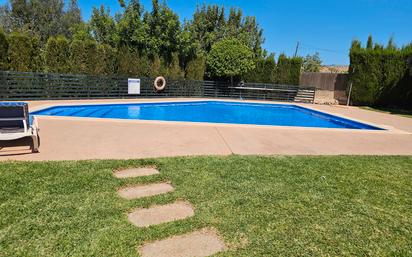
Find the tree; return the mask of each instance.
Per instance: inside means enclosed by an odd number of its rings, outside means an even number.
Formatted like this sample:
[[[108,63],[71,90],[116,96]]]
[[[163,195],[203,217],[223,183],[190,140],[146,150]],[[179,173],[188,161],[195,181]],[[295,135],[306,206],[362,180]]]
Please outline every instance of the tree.
[[[7,70],[8,68],[8,52],[9,44],[6,36],[3,30],[0,27],[0,70]]]
[[[321,67],[322,61],[321,61],[319,53],[316,53],[312,55],[307,55],[303,60],[303,71],[306,72],[319,72]]]
[[[123,14],[118,17],[118,21],[117,28],[119,44],[122,46],[130,47],[138,51],[144,52],[147,48],[148,44],[147,27],[142,20],[143,7],[138,0],[131,0],[127,6],[124,2],[120,2],[121,6],[123,6],[124,10]]]
[[[231,78],[245,74],[249,71],[255,68],[254,56],[252,50],[241,42],[239,39],[230,38],[221,41],[213,45],[210,53],[207,59],[207,65],[209,70],[213,76],[222,77],[229,77]]]
[[[83,23],[81,15],[81,11],[79,7],[78,6],[77,0],[70,0],[69,3],[67,10],[64,13],[62,17],[62,25],[63,23],[62,30],[62,34],[69,38],[72,37],[72,28],[79,25],[79,24]]]
[[[9,31],[18,30],[29,32],[33,35],[39,35],[41,44],[46,43],[47,39],[51,36],[63,35],[70,36],[70,28],[81,21],[80,10],[77,5],[77,0],[71,0],[66,10],[64,6],[64,0],[29,0],[25,1],[19,0],[9,0],[10,4],[3,7],[2,16],[5,15],[1,20],[7,25]]]
[[[177,52],[179,49],[178,45],[180,41],[181,28],[179,19],[178,15],[171,10],[165,3],[159,4],[157,0],[152,0],[152,12],[146,12],[143,21],[147,27],[148,35],[148,55],[152,56],[156,53],[168,63],[172,62],[172,53]]]
[[[68,40],[62,36],[56,37],[50,37],[46,43],[45,52],[45,71],[47,72],[62,73],[66,73],[70,72],[70,53],[68,50],[70,45]]]
[[[243,16],[242,10],[235,8],[231,8],[227,20],[224,7],[220,7],[217,5],[205,5],[198,6],[193,16],[193,20],[188,23],[187,27],[193,37],[192,42],[198,42],[202,51],[208,53],[211,49],[212,45],[221,40],[228,37],[240,39],[239,40],[244,44],[252,49],[256,57],[260,57],[262,54],[262,45],[264,41],[263,32],[256,20],[256,18],[252,16]]]
[[[92,34],[96,41],[100,44],[107,44],[115,47],[117,40],[116,25],[113,19],[110,15],[110,9],[106,9],[102,4],[99,9],[93,7],[92,15],[89,22]]]

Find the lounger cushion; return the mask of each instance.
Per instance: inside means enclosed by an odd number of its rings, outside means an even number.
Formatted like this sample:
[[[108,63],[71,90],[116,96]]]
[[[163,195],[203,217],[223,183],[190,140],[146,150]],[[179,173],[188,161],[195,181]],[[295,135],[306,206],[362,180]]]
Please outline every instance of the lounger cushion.
[[[24,124],[23,120],[25,120],[28,127],[29,125],[29,118],[28,107],[27,103],[15,102],[0,102],[0,133],[15,133],[24,132]]]
[[[24,132],[24,128],[18,127],[10,127],[4,128],[0,127],[0,133],[22,133]]]

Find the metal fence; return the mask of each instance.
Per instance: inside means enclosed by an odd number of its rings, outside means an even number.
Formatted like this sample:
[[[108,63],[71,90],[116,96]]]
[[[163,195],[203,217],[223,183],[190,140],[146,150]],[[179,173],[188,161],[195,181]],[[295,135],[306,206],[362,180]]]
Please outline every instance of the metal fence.
[[[307,102],[313,102],[315,95],[315,88],[298,86],[265,84],[250,83],[239,85],[232,85],[229,83],[210,81],[168,80],[166,89],[160,92],[156,91],[153,86],[154,78],[141,78],[141,95],[128,95],[128,78],[123,76],[98,76],[63,74],[22,72],[0,71],[0,100],[26,100],[81,99],[116,98],[139,98],[186,97],[229,98],[263,100]]]

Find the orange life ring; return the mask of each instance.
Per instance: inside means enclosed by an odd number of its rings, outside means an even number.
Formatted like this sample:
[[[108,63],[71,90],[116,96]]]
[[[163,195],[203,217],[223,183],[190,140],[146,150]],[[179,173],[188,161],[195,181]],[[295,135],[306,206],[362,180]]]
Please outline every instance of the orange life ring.
[[[158,91],[163,91],[165,89],[166,85],[166,81],[164,77],[160,76],[156,78],[154,82],[154,86],[157,92]]]

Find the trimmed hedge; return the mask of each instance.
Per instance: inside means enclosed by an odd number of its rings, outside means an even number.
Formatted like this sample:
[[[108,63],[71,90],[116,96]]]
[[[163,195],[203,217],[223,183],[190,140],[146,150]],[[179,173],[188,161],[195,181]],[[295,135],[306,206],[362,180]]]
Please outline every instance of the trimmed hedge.
[[[301,69],[303,62],[302,58],[298,57],[288,58],[286,55],[282,54],[279,57],[276,70],[277,78],[277,83],[279,84],[292,85],[299,85],[300,79]]]
[[[0,27],[0,70],[4,70],[8,69],[8,60],[7,58],[9,45],[5,34],[3,30]]]
[[[289,58],[282,54],[279,58],[277,65],[273,54],[263,57],[256,58],[246,46],[236,47],[230,51],[236,56],[230,60],[221,55],[221,60],[215,62],[214,66],[225,65],[213,78],[210,73],[206,72],[207,55],[200,55],[195,57],[187,63],[182,64],[178,53],[173,53],[171,58],[168,62],[156,55],[150,57],[133,50],[127,46],[119,45],[114,47],[106,44],[100,44],[90,38],[75,38],[70,40],[62,36],[50,37],[42,47],[38,38],[27,33],[16,31],[6,35],[0,28],[0,70],[6,70],[22,72],[43,72],[71,74],[104,75],[121,75],[147,77],[166,76],[171,79],[180,79],[203,80],[205,75],[209,78],[226,81],[228,74],[237,75],[235,79],[243,79],[248,82],[278,84],[299,85],[300,74],[302,63],[302,58]],[[246,66],[240,69],[244,62],[239,62],[239,56],[248,56]],[[227,47],[225,46],[220,50],[227,51]],[[211,59],[209,54],[209,65]],[[226,42],[221,40],[221,44]],[[229,43],[233,41],[228,39]]]
[[[360,47],[359,43],[354,43],[350,52],[350,69],[351,81],[353,82],[352,101],[354,105],[362,105],[403,108],[412,108],[412,46],[401,48],[395,48],[392,44],[385,48],[379,46],[371,47],[370,41],[367,48]]]

